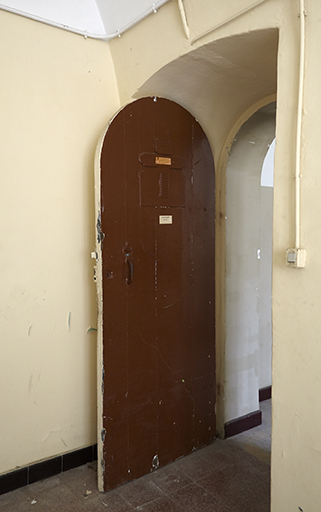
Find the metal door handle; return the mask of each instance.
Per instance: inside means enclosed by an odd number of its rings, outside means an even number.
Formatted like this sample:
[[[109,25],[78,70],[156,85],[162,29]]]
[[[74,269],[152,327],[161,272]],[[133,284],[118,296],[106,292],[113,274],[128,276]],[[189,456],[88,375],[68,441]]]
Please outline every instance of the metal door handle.
[[[130,254],[127,253],[126,256],[126,261],[128,270],[127,279],[126,277],[126,282],[128,285],[132,283],[133,279],[133,263],[130,259]]]

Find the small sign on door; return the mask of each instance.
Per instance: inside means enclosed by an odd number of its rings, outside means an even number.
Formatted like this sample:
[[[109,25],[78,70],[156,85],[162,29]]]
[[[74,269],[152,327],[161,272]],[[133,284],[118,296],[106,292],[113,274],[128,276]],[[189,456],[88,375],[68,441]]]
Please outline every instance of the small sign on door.
[[[155,164],[166,165],[171,166],[172,162],[172,159],[167,157],[157,157],[159,156],[155,157]]]
[[[159,224],[172,224],[173,222],[172,215],[160,215],[159,218]]]

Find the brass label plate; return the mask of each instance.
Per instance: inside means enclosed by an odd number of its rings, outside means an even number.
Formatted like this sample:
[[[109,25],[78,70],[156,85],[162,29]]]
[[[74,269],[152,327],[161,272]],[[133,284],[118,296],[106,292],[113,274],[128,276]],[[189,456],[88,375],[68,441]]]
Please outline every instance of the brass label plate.
[[[172,163],[172,159],[168,157],[157,157],[159,156],[155,157],[155,164],[171,166]]]

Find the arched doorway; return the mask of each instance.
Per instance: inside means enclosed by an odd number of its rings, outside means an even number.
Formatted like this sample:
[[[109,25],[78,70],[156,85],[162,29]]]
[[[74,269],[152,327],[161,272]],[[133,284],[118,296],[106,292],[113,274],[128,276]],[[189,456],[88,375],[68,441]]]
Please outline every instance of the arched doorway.
[[[230,153],[226,174],[226,316],[225,387],[226,405],[224,422],[226,435],[229,436],[260,424],[259,396],[261,391],[271,388],[272,326],[272,226],[273,204],[273,170],[266,157],[275,136],[275,127],[276,105],[272,103],[260,109],[245,122],[235,137]]]

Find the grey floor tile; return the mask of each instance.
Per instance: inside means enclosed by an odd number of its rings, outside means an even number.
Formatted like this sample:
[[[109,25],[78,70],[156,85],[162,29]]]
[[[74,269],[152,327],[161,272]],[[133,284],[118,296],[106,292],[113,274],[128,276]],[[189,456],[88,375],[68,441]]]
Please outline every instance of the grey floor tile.
[[[0,495],[0,510],[2,511],[4,508],[6,506],[19,503],[29,499],[28,490],[27,492],[27,487],[24,487],[5,494]]]
[[[172,499],[166,496],[164,496],[145,505],[136,509],[137,510],[143,512],[184,512],[186,509]]]
[[[20,501],[14,501],[0,508],[1,512],[26,512],[30,511],[35,512],[60,512],[64,510],[72,512],[83,512],[83,500],[77,498],[73,492],[64,484],[61,484],[45,491],[40,492],[39,489],[34,489],[33,485],[27,486],[25,495],[18,500]]]
[[[114,512],[131,512],[136,509],[119,494],[118,490],[105,493],[97,493],[94,497],[90,496],[86,505],[86,510],[93,512],[99,511]]]
[[[179,468],[181,471],[193,481],[196,482],[201,479],[210,474],[213,470],[213,466],[210,461],[203,457],[197,452],[175,462],[175,467]]]
[[[170,494],[180,489],[185,487],[193,482],[191,478],[190,478],[185,474],[184,469],[180,469],[177,465],[177,463],[173,463],[168,466],[160,469],[156,471],[150,475],[150,480],[159,488],[166,494]]]
[[[199,485],[194,483],[178,491],[174,494],[172,496],[176,501],[179,505],[183,507],[184,511],[188,512],[203,511],[209,511],[216,510],[220,505],[222,508],[222,502],[216,497],[212,495],[205,489]]]
[[[129,483],[119,488],[119,494],[134,507],[139,507],[164,496],[164,494],[159,487],[154,484],[149,478],[144,477],[137,480]]]
[[[97,464],[93,463],[90,463],[85,465],[65,472],[60,475],[60,481],[66,485],[74,492],[82,495],[86,497],[87,491],[93,492],[97,492]]]

